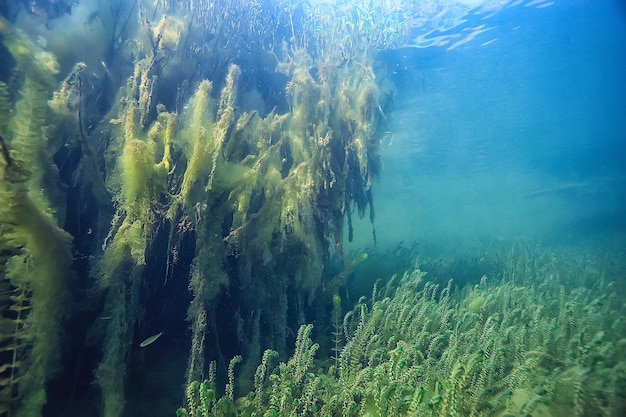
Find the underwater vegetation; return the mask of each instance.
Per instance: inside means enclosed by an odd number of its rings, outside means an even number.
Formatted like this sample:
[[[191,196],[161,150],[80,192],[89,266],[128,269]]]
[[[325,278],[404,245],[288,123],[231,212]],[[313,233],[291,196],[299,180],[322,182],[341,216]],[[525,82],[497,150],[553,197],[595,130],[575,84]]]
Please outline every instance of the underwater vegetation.
[[[499,245],[492,245],[487,256],[504,260],[506,265],[496,277],[483,276],[479,283],[459,287],[452,281],[431,281],[418,267],[389,279],[381,289],[375,286],[370,297],[362,297],[344,317],[340,316],[341,298],[333,300],[331,351],[320,354],[320,344],[312,340],[313,325],[303,325],[298,332],[293,355],[287,361],[280,362],[276,351],[266,350],[254,375],[254,388],[238,396],[233,393],[236,365],[242,357],[234,357],[229,367],[228,382],[223,395],[218,394],[214,372],[204,381],[187,385],[187,407],[179,409],[178,416],[390,416],[620,416],[626,411],[626,337],[625,306],[620,295],[624,284],[605,280],[606,276],[623,276],[624,265],[615,266],[606,254],[588,254],[581,259],[579,250],[548,250],[520,245],[507,249]]]
[[[557,263],[550,254],[498,248],[486,255],[498,268],[480,282],[460,281],[432,261],[428,277],[417,268],[391,279],[382,272],[404,271],[419,250],[396,247],[407,258],[378,268],[383,283],[357,302],[349,297],[350,278],[381,256],[372,250],[346,254],[344,240],[353,240],[353,219],[368,216],[375,244],[374,180],[381,170],[380,137],[387,130],[393,88],[383,69],[374,65],[377,51],[401,45],[411,26],[405,2],[339,2],[330,10],[321,2],[151,1],[39,1],[26,8],[4,6],[0,25],[0,416],[93,415],[112,417],[147,413],[141,390],[148,382],[147,372],[160,372],[151,360],[162,355],[163,402],[150,415],[186,415],[538,415],[622,415],[624,410],[624,308],[612,279],[624,271],[598,261],[592,274],[573,255]],[[593,282],[575,280],[593,275]]]
[[[55,85],[54,76],[60,71],[54,55],[37,48],[13,29],[6,21],[0,19],[0,32],[5,46],[24,70],[22,86],[11,111],[7,84],[0,83],[2,150],[0,181],[2,200],[0,207],[0,240],[1,266],[0,297],[3,313],[1,320],[0,345],[2,383],[0,385],[0,413],[10,413],[16,393],[20,392],[19,407],[24,415],[37,415],[46,400],[45,383],[55,368],[59,353],[61,324],[66,312],[66,291],[73,281],[71,237],[61,226],[64,220],[63,206],[51,209],[51,200],[58,197],[56,169],[50,159],[50,142],[43,140],[44,131],[53,133],[56,126],[47,118],[49,93]]]
[[[125,405],[127,373],[136,343],[147,336],[146,315],[159,289],[169,283],[183,296],[190,333],[186,385],[205,374],[205,356],[222,357],[219,339],[207,347],[206,334],[215,331],[219,297],[230,296],[229,316],[238,324],[229,334],[253,367],[265,347],[284,352],[289,330],[316,314],[311,302],[334,297],[324,286],[324,268],[332,253],[343,259],[344,219],[350,229],[353,212],[374,219],[372,181],[378,172],[378,126],[384,119],[385,100],[372,67],[375,51],[395,39],[384,26],[390,19],[364,22],[358,33],[334,22],[322,22],[323,15],[293,9],[291,5],[230,2],[91,2],[73,6],[71,16],[45,2],[0,17],[3,62],[8,63],[0,88],[1,126],[1,282],[2,287],[1,390],[3,415],[39,415],[48,398],[46,384],[65,367],[63,325],[75,320],[83,323],[78,343],[97,351],[89,360],[101,416],[122,416]],[[279,80],[260,85],[256,77],[278,73]],[[317,33],[320,24],[333,24],[326,33]],[[382,16],[388,9],[371,9]],[[256,102],[245,102],[247,96],[257,97]]]

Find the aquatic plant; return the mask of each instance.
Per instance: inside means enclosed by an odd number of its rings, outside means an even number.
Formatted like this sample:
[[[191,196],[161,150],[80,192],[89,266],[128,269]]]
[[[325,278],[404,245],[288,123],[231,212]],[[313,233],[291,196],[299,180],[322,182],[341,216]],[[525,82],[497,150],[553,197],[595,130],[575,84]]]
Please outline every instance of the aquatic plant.
[[[53,133],[56,120],[48,106],[48,98],[56,84],[55,77],[59,70],[54,55],[37,47],[25,36],[0,17],[0,32],[3,44],[23,70],[23,78],[16,96],[12,99],[4,83],[0,83],[0,93],[2,152],[0,159],[0,306],[3,312],[0,325],[0,413],[19,416],[37,416],[46,402],[45,384],[56,369],[59,354],[60,326],[68,308],[67,297],[74,275],[72,268],[71,236],[63,230],[63,206],[54,204],[59,198],[58,173],[49,158],[55,151],[56,141],[48,140],[47,135]]]
[[[623,320],[613,321],[610,317],[623,316],[625,307],[614,294],[614,282],[598,282],[587,288],[570,283],[571,276],[558,278],[559,271],[570,270],[582,279],[586,267],[573,256],[559,254],[559,261],[552,255],[529,268],[527,262],[542,257],[537,250],[527,259],[523,251],[513,250],[508,258],[509,266],[499,278],[484,278],[474,286],[455,288],[451,280],[444,286],[426,280],[426,274],[417,269],[391,280],[368,299],[363,298],[344,318],[343,333],[347,341],[339,356],[339,372],[311,359],[318,346],[310,340],[311,326],[303,326],[298,333],[295,352],[289,360],[268,368],[269,356],[259,365],[254,391],[232,403],[228,415],[306,415],[383,416],[387,415],[426,416],[464,415],[468,416],[517,415],[619,415],[624,409],[624,366],[626,359],[623,348],[626,332]],[[535,277],[520,283],[514,278],[520,267]],[[203,415],[223,415],[215,406],[221,400],[215,399]],[[471,311],[477,293],[485,298],[479,312]],[[198,409],[194,402],[188,400],[188,410]]]
[[[286,86],[288,113],[236,112],[241,67],[230,64],[217,101],[211,97],[214,82],[203,79],[189,99],[184,90],[179,90],[177,114],[156,103],[162,79],[171,79],[170,66],[177,65],[177,49],[186,47],[194,35],[195,20],[189,21],[189,37],[184,42],[174,30],[177,41],[170,41],[166,32],[180,26],[169,22],[172,16],[149,19],[150,13],[140,13],[140,25],[148,34],[140,44],[133,73],[120,91],[119,103],[101,131],[106,137],[107,184],[116,208],[101,259],[93,272],[106,296],[102,317],[107,317],[102,360],[96,374],[103,394],[104,416],[121,414],[127,358],[134,341],[134,329],[141,321],[141,291],[151,244],[167,229],[167,270],[171,272],[179,260],[180,243],[191,235],[193,256],[189,268],[191,346],[186,377],[188,386],[204,374],[206,328],[214,321],[216,302],[224,287],[235,285],[241,289],[233,313],[241,319],[237,336],[247,359],[241,371],[250,376],[264,345],[284,353],[288,327],[303,321],[308,307],[317,293],[329,299],[333,295],[322,291],[324,265],[332,250],[342,254],[343,218],[351,215],[354,204],[361,216],[368,207],[373,221],[371,180],[377,172],[377,125],[384,116],[379,104],[379,93],[369,58],[357,64],[324,64],[324,72],[314,70],[309,52],[295,40],[275,54],[277,67],[290,79]],[[227,20],[207,30],[230,30],[232,13],[220,17]],[[331,287],[335,288],[345,284],[345,276]],[[288,296],[299,300],[289,307]],[[188,58],[198,60],[202,53]]]

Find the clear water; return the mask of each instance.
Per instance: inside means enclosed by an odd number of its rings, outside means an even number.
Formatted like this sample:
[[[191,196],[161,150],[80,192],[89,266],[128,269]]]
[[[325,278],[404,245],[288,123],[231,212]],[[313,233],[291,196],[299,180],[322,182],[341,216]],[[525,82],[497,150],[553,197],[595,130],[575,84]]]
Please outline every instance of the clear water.
[[[451,33],[464,34],[466,29],[483,22],[493,28],[458,48],[403,49],[382,54],[381,58],[391,69],[390,77],[398,88],[389,122],[389,133],[383,144],[384,171],[376,190],[378,240],[383,244],[393,245],[399,239],[409,241],[418,237],[446,237],[463,241],[490,236],[501,239],[522,238],[565,243],[607,232],[623,233],[626,223],[626,60],[626,9],[620,1],[566,1],[539,9],[531,7],[510,7],[483,21],[479,16]]]

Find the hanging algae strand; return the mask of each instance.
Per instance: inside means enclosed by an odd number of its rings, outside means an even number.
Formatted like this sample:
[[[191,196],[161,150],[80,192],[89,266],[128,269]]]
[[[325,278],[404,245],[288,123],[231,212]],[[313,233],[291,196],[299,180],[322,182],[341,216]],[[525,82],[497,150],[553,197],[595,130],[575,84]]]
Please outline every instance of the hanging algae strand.
[[[211,221],[211,215],[197,215],[215,191],[221,144],[226,138],[234,116],[233,101],[238,68],[232,65],[220,103],[217,120],[214,124],[209,99],[210,82],[202,82],[187,106],[188,110],[180,118],[162,110],[153,123],[143,129],[148,108],[154,82],[145,82],[146,79],[155,80],[148,69],[153,67],[141,60],[136,64],[134,75],[129,79],[119,117],[113,125],[114,136],[110,152],[119,154],[118,160],[112,159],[113,174],[108,181],[108,186],[115,193],[118,206],[100,268],[101,284],[109,288],[104,314],[109,318],[103,360],[98,369],[98,378],[103,394],[105,415],[113,416],[121,414],[127,351],[131,348],[133,335],[131,324],[137,321],[135,313],[139,295],[137,291],[143,278],[146,253],[150,242],[155,236],[155,226],[165,215],[171,220],[172,228],[171,237],[179,223],[184,224],[193,219],[198,238],[196,246],[198,254],[191,269],[190,285],[194,295],[189,316],[198,330],[191,333],[203,339],[207,320],[202,319],[208,303],[214,297],[225,278],[221,280],[220,262],[205,263],[212,258],[208,254],[219,252],[212,228],[220,226],[220,222]],[[190,369],[203,369],[203,349],[194,349],[190,358]],[[188,163],[171,164],[172,146],[180,146]],[[182,176],[181,187],[178,193],[168,192],[168,183],[174,178]],[[202,346],[202,341],[193,336],[192,346]],[[140,347],[149,346],[156,338],[140,343]],[[177,171],[173,166],[187,167],[184,172]]]
[[[95,371],[103,396],[103,415],[113,417],[122,414],[128,352],[131,348],[134,335],[134,325],[138,319],[139,292],[143,281],[148,247],[155,235],[155,229],[165,209],[161,207],[161,202],[170,198],[167,188],[167,180],[170,173],[170,151],[175,133],[175,117],[168,112],[160,112],[154,122],[144,130],[144,125],[150,112],[155,77],[151,72],[153,68],[152,56],[136,63],[134,72],[121,92],[124,104],[118,109],[119,117],[113,125],[109,159],[112,173],[107,180],[107,186],[115,197],[116,209],[102,257],[97,267],[100,287],[107,290],[103,316],[108,316],[102,361]]]
[[[11,101],[4,84],[0,84],[0,109],[12,109],[0,114],[0,125],[3,135],[0,168],[0,194],[3,200],[0,211],[0,292],[12,295],[8,298],[0,297],[0,309],[18,313],[0,318],[0,326],[4,329],[11,327],[11,332],[0,331],[0,350],[13,353],[9,356],[2,355],[3,359],[12,358],[9,363],[0,363],[0,369],[10,370],[9,380],[0,387],[0,412],[28,416],[39,416],[43,405],[47,402],[45,386],[57,366],[60,342],[60,327],[69,303],[66,295],[73,278],[72,266],[71,236],[59,226],[65,221],[60,214],[62,210],[55,213],[49,199],[58,191],[53,185],[58,174],[47,157],[56,151],[44,136],[47,129],[53,130],[56,120],[50,115],[47,100],[52,93],[59,67],[54,55],[38,47],[0,16],[0,32],[4,45],[23,72],[23,80],[19,85],[19,93],[15,102]]]

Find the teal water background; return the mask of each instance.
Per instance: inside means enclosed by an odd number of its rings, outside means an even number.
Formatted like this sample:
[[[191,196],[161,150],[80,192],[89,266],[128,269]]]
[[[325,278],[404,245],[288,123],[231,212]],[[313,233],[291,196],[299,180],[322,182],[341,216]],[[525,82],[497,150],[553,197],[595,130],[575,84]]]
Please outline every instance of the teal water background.
[[[480,25],[491,28],[465,44],[449,49],[453,42],[440,47],[409,48],[383,53],[380,57],[397,89],[382,152],[384,168],[380,181],[375,186],[377,236],[379,247],[395,246],[398,241],[445,239],[466,244],[487,237],[506,240],[526,239],[539,242],[571,243],[575,240],[626,231],[626,7],[623,2],[613,0],[591,1],[558,1],[546,8],[512,7],[486,19],[479,15],[449,32],[464,35]],[[367,246],[370,233],[356,233],[356,245]]]

